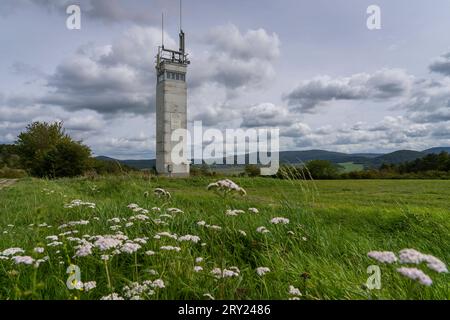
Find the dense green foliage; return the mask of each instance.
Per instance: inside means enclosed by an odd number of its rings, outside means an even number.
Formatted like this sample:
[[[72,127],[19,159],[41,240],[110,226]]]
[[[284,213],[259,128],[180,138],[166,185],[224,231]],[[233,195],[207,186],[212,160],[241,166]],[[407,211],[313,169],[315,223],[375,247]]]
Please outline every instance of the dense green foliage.
[[[70,136],[65,133],[63,128],[62,123],[58,122],[50,124],[45,122],[35,122],[27,126],[26,131],[19,134],[16,146],[16,149],[23,167],[27,169],[32,175],[40,177],[72,177],[80,175],[88,168],[89,159],[91,152],[89,148],[78,141],[74,141]]]
[[[388,250],[396,252],[405,248],[413,248],[433,255],[448,263],[450,259],[449,181],[298,181],[256,178],[238,178],[234,181],[247,190],[247,196],[222,198],[205,188],[214,178],[171,179],[117,176],[90,179],[84,178],[52,180],[27,179],[0,191],[0,251],[12,247],[22,247],[29,255],[40,256],[32,251],[37,246],[45,247],[49,260],[36,268],[24,265],[15,265],[13,261],[0,260],[0,299],[96,299],[109,294],[108,275],[114,292],[122,294],[122,288],[132,281],[163,279],[166,287],[158,290],[148,299],[207,299],[204,294],[209,293],[217,299],[289,299],[289,284],[299,288],[302,293],[301,299],[449,299],[449,275],[432,272],[424,266],[418,266],[433,279],[433,285],[428,288],[400,275],[394,266],[381,264],[367,257],[367,252],[374,250]],[[119,254],[105,264],[98,252],[86,257],[74,258],[76,243],[70,241],[68,237],[114,234],[109,220],[116,217],[122,219],[120,230],[131,239],[147,236],[150,240],[135,254]],[[87,293],[66,288],[67,268],[71,262],[80,267],[82,281],[97,281],[97,288]],[[151,219],[162,219],[167,222],[167,226],[136,221],[132,227],[125,227],[125,223],[134,213],[126,206],[131,203],[136,203],[149,210]],[[368,279],[367,267],[374,264],[381,266],[382,290],[366,290],[363,285]],[[198,244],[181,242],[168,238],[154,239],[155,234],[164,231],[184,235],[197,235],[202,239]],[[241,271],[238,277],[216,279],[211,273],[212,268],[229,268],[236,265]],[[95,209],[79,207],[70,209],[63,206],[75,198],[96,203]],[[58,237],[64,245],[53,247],[45,245],[51,241],[44,238],[70,230],[80,233]],[[156,198],[151,190],[160,186],[171,192],[171,199]],[[57,228],[62,224],[81,219],[89,220],[89,224],[65,229]],[[159,216],[172,206],[185,211],[170,218]],[[274,225],[269,222],[273,217],[285,217],[291,220],[288,225]],[[213,230],[196,225],[199,220],[221,226],[223,230]],[[241,209],[247,212],[235,217],[225,216],[227,209]],[[181,246],[181,252],[164,251],[159,248],[163,245]],[[264,266],[272,270],[264,276],[257,275],[255,268]],[[271,232],[264,235],[255,231],[260,226],[266,226]],[[251,207],[259,208],[259,213],[255,214],[246,211]],[[199,264],[204,270],[197,273],[193,268]],[[150,256],[143,253],[151,249],[156,253]],[[153,206],[161,208],[161,212],[152,211]],[[300,276],[306,272],[311,276],[307,279]],[[204,258],[202,262],[194,262],[198,256]],[[247,235],[242,235],[239,230],[245,231]]]

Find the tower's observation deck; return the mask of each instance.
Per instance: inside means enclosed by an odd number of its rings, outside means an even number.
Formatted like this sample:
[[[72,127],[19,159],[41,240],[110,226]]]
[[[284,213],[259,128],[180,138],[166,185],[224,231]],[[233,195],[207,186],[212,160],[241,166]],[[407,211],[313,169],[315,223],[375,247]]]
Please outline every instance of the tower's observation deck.
[[[172,176],[188,176],[190,167],[188,159],[184,159],[181,163],[172,159],[172,153],[174,146],[184,143],[184,150],[187,151],[187,145],[186,137],[177,141],[172,141],[172,134],[175,130],[182,129],[187,130],[187,67],[189,64],[188,56],[185,52],[185,37],[182,30],[180,33],[180,48],[178,51],[165,49],[163,44],[158,50],[158,54],[156,58],[157,84],[156,89],[156,169],[158,174]]]

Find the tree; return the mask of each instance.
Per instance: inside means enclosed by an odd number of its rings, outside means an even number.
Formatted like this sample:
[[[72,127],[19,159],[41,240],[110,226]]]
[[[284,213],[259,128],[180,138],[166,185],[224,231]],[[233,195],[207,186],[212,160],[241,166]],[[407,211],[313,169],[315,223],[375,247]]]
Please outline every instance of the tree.
[[[17,142],[17,152],[20,157],[22,165],[30,174],[35,176],[55,178],[60,177],[72,177],[82,174],[89,166],[89,159],[92,151],[80,141],[75,141],[68,135],[64,131],[62,122],[57,122],[50,124],[46,122],[35,122],[27,126],[26,131],[19,134]]]
[[[257,166],[253,164],[249,164],[245,166],[245,173],[250,177],[255,177],[260,175],[260,168]]]
[[[308,162],[307,162],[305,166],[308,171],[313,179],[334,179],[338,177],[338,167],[329,161],[323,160],[312,160]]]

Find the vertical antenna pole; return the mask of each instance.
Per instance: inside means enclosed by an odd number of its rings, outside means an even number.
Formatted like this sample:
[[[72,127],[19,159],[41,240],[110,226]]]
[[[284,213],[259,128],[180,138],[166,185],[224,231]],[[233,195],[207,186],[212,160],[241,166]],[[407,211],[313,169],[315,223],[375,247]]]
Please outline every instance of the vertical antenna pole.
[[[180,0],[180,31],[182,31],[182,0]]]
[[[164,12],[162,12],[162,39],[161,37],[162,41],[162,48],[164,48]]]

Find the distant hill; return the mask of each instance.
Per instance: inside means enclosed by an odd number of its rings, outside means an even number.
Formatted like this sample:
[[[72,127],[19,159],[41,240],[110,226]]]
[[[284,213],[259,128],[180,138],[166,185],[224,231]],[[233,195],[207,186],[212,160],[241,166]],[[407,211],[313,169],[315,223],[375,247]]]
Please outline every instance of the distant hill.
[[[390,164],[396,164],[409,161],[413,161],[420,158],[422,158],[427,155],[426,154],[422,152],[410,150],[401,150],[386,154],[385,154],[381,156],[370,159],[370,164],[373,166],[379,166],[383,164],[383,163]]]
[[[109,157],[103,156],[99,156],[95,158],[100,160],[107,161],[111,161],[118,162],[139,170],[147,169],[151,169],[156,165],[156,161],[155,159],[145,160],[119,160]]]
[[[442,152],[446,152],[450,154],[450,147],[434,147],[436,148],[432,148],[422,151],[422,153],[429,154],[438,154]]]
[[[313,160],[326,160],[337,164],[344,163],[352,163],[365,166],[363,167],[380,167],[383,163],[392,164],[397,164],[402,162],[411,161],[421,158],[431,153],[439,153],[443,151],[450,153],[450,147],[438,147],[425,150],[421,152],[412,150],[401,150],[386,154],[370,153],[358,153],[350,154],[323,150],[289,151],[280,152],[279,156],[281,164],[295,164],[304,163]],[[109,161],[117,161],[140,170],[145,169],[151,169],[155,167],[156,163],[156,159],[142,160],[117,160],[109,157],[99,156],[98,159]],[[248,163],[249,155],[246,155],[246,163]],[[221,165],[217,165],[217,167],[221,167]]]

